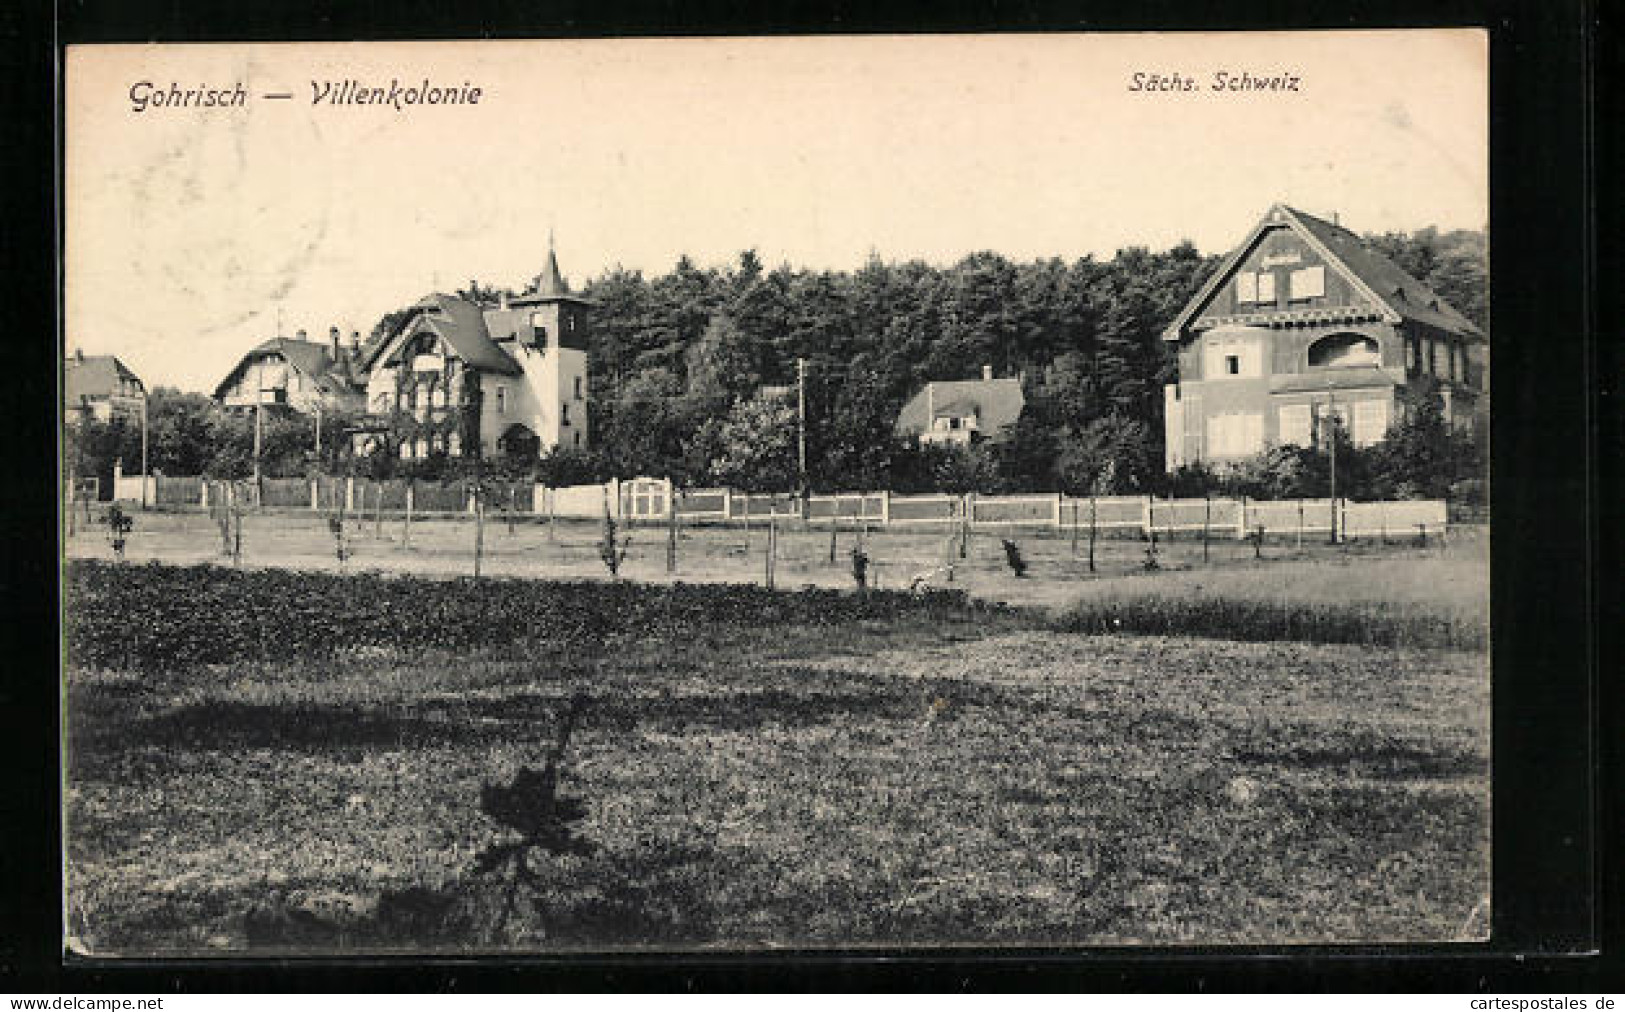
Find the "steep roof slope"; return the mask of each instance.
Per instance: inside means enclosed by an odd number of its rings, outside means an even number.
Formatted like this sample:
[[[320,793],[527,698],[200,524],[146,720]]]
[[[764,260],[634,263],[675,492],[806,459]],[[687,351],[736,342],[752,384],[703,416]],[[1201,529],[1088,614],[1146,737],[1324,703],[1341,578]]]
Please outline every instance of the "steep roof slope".
[[[936,417],[975,415],[981,429],[990,434],[1018,420],[1025,405],[1025,400],[1019,380],[1011,377],[985,380],[936,381],[916,393],[900,410],[894,431],[901,435],[918,434],[928,430],[931,420],[927,416],[929,401],[931,413]]]
[[[390,339],[380,344],[367,364],[369,371],[379,363],[393,365],[399,361],[400,336],[407,333],[417,321],[440,337],[467,366],[481,371],[515,375],[521,372],[520,366],[494,342],[486,324],[484,311],[474,303],[448,295],[434,293],[419,301],[413,308],[413,312]]]
[[[334,360],[327,346],[322,343],[278,336],[269,339],[247,352],[215,388],[214,395],[218,398],[256,358],[267,355],[279,355],[298,371],[314,380],[323,392],[356,387],[351,372],[345,364]]]
[[[1340,271],[1378,307],[1389,322],[1397,323],[1408,318],[1449,332],[1483,339],[1481,330],[1424,283],[1369,246],[1351,230],[1282,204],[1275,204],[1266,213],[1163,332],[1164,341],[1179,341],[1221,285],[1227,282],[1267,228],[1284,225],[1292,229],[1323,256],[1332,268]]]
[[[1369,246],[1350,230],[1301,211],[1285,208],[1294,217],[1368,287],[1401,316],[1419,321],[1453,333],[1481,335],[1477,327],[1427,285]]]
[[[68,404],[78,404],[84,400],[118,395],[123,392],[124,381],[141,382],[138,377],[114,356],[75,356],[66,360],[64,364],[64,401]]]

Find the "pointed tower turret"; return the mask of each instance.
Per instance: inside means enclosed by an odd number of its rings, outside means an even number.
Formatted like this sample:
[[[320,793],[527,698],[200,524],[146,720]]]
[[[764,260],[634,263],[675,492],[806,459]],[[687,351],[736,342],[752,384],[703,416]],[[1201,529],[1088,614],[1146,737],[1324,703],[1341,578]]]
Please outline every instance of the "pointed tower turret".
[[[505,314],[510,314],[512,331],[523,336],[520,343],[526,348],[519,354],[540,413],[535,433],[543,447],[562,446],[580,449],[588,445],[587,390],[587,362],[589,311],[593,303],[570,290],[559,265],[550,228],[547,257],[542,271],[534,278],[530,291],[509,301]]]

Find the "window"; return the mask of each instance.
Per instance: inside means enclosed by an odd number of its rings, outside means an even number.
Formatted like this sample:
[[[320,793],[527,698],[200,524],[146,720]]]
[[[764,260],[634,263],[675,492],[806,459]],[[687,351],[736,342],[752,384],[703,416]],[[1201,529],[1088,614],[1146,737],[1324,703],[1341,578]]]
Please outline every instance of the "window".
[[[1238,336],[1232,334],[1215,334],[1208,337],[1204,350],[1203,377],[1207,379],[1254,377],[1262,375],[1263,347],[1260,339],[1249,336]]]
[[[1283,405],[1278,411],[1278,442],[1284,445],[1311,446],[1313,442],[1311,412],[1308,404]]]
[[[1274,304],[1277,298],[1276,293],[1275,275],[1273,271],[1259,272],[1257,287],[1258,302],[1262,304]]]
[[[1251,272],[1244,272],[1237,275],[1236,280],[1236,296],[1238,303],[1248,304],[1257,302],[1257,275]]]
[[[373,403],[374,411],[380,414],[389,412],[391,407],[391,395],[386,392],[381,392],[375,396]]]
[[[1406,367],[1409,372],[1413,373],[1417,371],[1419,358],[1418,349],[1418,341],[1414,336],[1406,339],[1405,343],[1407,355]]]
[[[1378,442],[1384,437],[1388,424],[1388,404],[1381,400],[1366,400],[1354,403],[1351,438],[1356,446],[1368,446]]]
[[[566,426],[570,424],[569,413],[569,403],[561,404],[560,418],[561,424]]]
[[[1262,449],[1262,416],[1256,413],[1211,415],[1207,421],[1207,433],[1208,455],[1212,457],[1239,457],[1251,455]]]
[[[583,382],[581,377],[578,376],[574,378],[573,387],[574,398],[579,401],[583,399]]]
[[[1310,346],[1307,353],[1307,366],[1313,369],[1376,366],[1381,365],[1379,345],[1376,339],[1358,333],[1338,333],[1319,339]]]
[[[1292,271],[1289,276],[1290,300],[1303,300],[1325,296],[1324,266],[1315,266]]]
[[[574,434],[574,445],[578,447],[582,445],[582,439],[581,434],[578,432]]]
[[[506,407],[506,388],[499,385],[496,389],[496,410],[497,414],[501,414],[505,413]]]

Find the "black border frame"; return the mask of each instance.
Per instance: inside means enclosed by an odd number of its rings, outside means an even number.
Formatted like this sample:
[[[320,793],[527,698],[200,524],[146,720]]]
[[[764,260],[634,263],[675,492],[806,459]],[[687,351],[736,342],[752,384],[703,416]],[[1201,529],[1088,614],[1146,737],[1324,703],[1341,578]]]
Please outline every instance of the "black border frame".
[[[4,193],[13,308],[24,308],[5,389],[11,419],[8,457],[28,478],[3,485],[8,611],[6,655],[17,660],[0,682],[7,786],[0,799],[0,987],[21,990],[265,990],[756,989],[1463,990],[1620,988],[1621,880],[1598,834],[1620,844],[1618,810],[1598,807],[1620,791],[1619,749],[1617,690],[1596,675],[1619,670],[1618,631],[1602,618],[1625,614],[1602,557],[1618,558],[1598,478],[1625,492],[1609,465],[1625,439],[1617,420],[1599,426],[1598,409],[1617,411],[1618,349],[1600,341],[1597,288],[1595,204],[1599,154],[1617,154],[1617,140],[1593,106],[1595,44],[1611,36],[1589,0],[1550,3],[1479,0],[1292,4],[1271,0],[1217,10],[1210,4],[1161,0],[1126,10],[1031,0],[986,4],[785,3],[771,17],[748,20],[727,3],[696,5],[479,0],[461,5],[300,0],[233,10],[201,0],[130,4],[111,0],[64,0],[54,13],[28,6],[0,13],[5,38],[33,40],[21,57],[5,61],[7,103],[17,103],[8,168],[31,149],[37,158]],[[60,956],[56,544],[39,533],[53,529],[57,350],[57,263],[57,217],[61,47],[66,43],[905,32],[1207,30],[1416,27],[1482,25],[1491,31],[1493,415],[1494,939],[1486,946],[1231,949],[934,950],[512,959],[362,959],[64,962]]]

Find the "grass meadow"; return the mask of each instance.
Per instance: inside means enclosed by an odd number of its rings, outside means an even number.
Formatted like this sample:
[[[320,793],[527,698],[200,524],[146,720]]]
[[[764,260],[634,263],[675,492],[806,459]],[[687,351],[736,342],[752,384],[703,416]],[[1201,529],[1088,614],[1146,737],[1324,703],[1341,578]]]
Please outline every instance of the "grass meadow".
[[[1458,542],[1445,552],[1362,550],[1251,560],[1203,568],[1188,556],[1157,573],[1137,571],[1127,542],[1114,572],[1060,577],[1062,545],[1034,552],[1034,603],[987,604],[963,595],[813,591],[350,575],[71,562],[66,586],[66,905],[71,945],[94,954],[543,951],[876,946],[1358,943],[1484,938],[1488,927],[1489,679],[1482,634],[1485,570],[1478,548]],[[559,769],[561,794],[582,801],[584,853],[539,855],[524,886],[478,865],[481,850],[512,835],[481,808],[481,790],[543,765],[568,708],[580,715]],[[478,643],[399,630],[467,627],[484,619]],[[1212,621],[1211,600],[1255,617],[1237,627]]]

